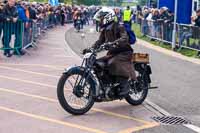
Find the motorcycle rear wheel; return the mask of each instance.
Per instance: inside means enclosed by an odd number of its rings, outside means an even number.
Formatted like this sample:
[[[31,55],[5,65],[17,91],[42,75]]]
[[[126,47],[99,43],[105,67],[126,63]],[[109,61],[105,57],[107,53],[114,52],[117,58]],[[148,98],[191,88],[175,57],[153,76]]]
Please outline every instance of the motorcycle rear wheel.
[[[142,84],[143,86],[144,87],[140,88],[140,91],[138,91],[138,89],[133,88],[132,87],[131,92],[125,99],[129,104],[134,106],[139,105],[141,105],[145,100],[148,94],[148,92],[149,84],[147,83],[145,83],[144,79]]]
[[[77,76],[82,77],[83,75],[83,71],[77,70],[73,70],[75,71],[71,71],[68,73],[63,74],[59,81],[57,88],[57,96],[60,104],[63,108],[66,111],[71,114],[76,115],[82,115],[89,111],[92,107],[94,104],[94,100],[92,96],[93,93],[91,88],[92,86],[92,82],[89,80],[84,81],[87,83],[86,87],[89,86],[91,86],[88,89],[88,96],[86,96],[85,100],[88,100],[87,104],[81,108],[76,108],[81,106],[76,103],[74,104],[69,102],[66,95],[71,93],[71,94],[73,94],[75,98],[80,99],[78,100],[74,100],[77,102],[86,94],[82,93],[84,94],[81,94],[81,91],[77,91],[79,96],[75,95],[73,91],[73,90],[75,86],[72,81],[72,82],[68,85],[72,87],[72,89],[69,89],[67,87],[67,94],[65,92],[66,87],[65,86],[66,82],[69,82],[70,77],[74,76],[75,75],[79,75]],[[80,85],[79,87],[78,85],[77,89],[81,89]],[[72,98],[72,96],[70,96],[70,101]],[[84,87],[83,89],[85,89]],[[71,92],[69,91],[71,90]],[[85,93],[85,90],[84,91]]]

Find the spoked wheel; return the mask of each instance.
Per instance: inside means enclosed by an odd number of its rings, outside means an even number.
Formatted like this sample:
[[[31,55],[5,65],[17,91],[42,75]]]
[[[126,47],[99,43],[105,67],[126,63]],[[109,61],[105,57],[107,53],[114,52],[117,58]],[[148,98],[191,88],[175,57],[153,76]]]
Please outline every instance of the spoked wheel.
[[[146,83],[145,84],[145,80],[140,78],[138,78],[138,83],[135,83],[131,82],[131,91],[128,97],[126,97],[126,100],[129,104],[134,105],[139,105],[143,103],[147,96],[148,92],[149,85]]]
[[[84,72],[80,71],[75,70],[77,71],[72,71],[66,74],[63,74],[59,81],[57,89],[57,93],[58,99],[62,107],[68,112],[74,115],[81,115],[89,111],[93,105],[94,104],[94,100],[92,96],[93,93],[92,90],[93,85],[92,82],[83,77],[83,73]]]

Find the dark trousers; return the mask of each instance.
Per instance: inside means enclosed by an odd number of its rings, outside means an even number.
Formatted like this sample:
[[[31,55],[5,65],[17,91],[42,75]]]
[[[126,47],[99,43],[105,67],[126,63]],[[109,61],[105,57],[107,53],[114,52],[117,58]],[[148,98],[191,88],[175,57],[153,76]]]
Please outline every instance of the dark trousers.
[[[124,24],[129,24],[132,28],[132,22],[130,21],[124,21]]]
[[[22,47],[21,45],[20,38],[22,34],[20,33],[22,33],[21,29],[22,31],[21,25],[22,27],[22,24],[18,22],[16,23],[6,22],[5,24],[4,22],[3,29],[3,36],[2,40],[4,48],[4,53],[7,54],[5,53],[10,53],[10,48],[11,50],[10,45],[11,37],[14,33],[15,37],[15,39],[14,46],[15,50],[20,51]]]
[[[88,24],[89,26],[89,17],[85,17],[85,24]]]
[[[0,22],[0,38],[3,30],[3,24],[4,23]]]
[[[185,39],[187,41],[186,46],[189,46],[190,42],[190,40],[188,40],[192,37],[192,33],[190,32],[184,32],[180,35],[179,42],[179,46],[182,46]]]
[[[63,27],[65,20],[65,16],[63,16],[65,15],[61,16],[61,24]]]
[[[96,21],[96,31],[99,32],[99,21]]]
[[[76,28],[76,20],[74,18],[74,28]]]

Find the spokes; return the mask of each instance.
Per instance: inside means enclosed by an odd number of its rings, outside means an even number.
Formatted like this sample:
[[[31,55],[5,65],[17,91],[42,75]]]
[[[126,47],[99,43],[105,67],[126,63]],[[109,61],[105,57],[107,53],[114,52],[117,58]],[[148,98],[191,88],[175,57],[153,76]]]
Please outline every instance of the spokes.
[[[90,91],[91,86],[90,85],[84,77],[83,79],[81,75],[72,75],[68,77],[67,81],[66,81],[64,86],[64,92],[65,98],[67,102],[72,108],[76,109],[80,109],[85,108],[89,104],[92,97],[90,95],[91,92]],[[65,91],[65,90],[69,90],[67,91]]]
[[[82,97],[83,98],[78,98],[74,95],[73,94],[69,96],[66,98],[66,100],[70,106],[76,109],[81,109],[87,106],[87,105],[89,101],[89,99],[86,99]]]
[[[130,95],[132,99],[137,100],[141,99],[142,97],[143,91],[139,92],[134,92],[136,91],[132,92],[132,94]]]
[[[73,81],[68,80],[68,81],[72,88],[74,88],[74,86],[73,83],[74,85]]]
[[[139,84],[134,82],[131,86],[132,86],[130,97],[134,100],[140,100],[143,96],[143,94],[144,90],[142,89],[144,89],[142,83],[143,82],[139,82]]]

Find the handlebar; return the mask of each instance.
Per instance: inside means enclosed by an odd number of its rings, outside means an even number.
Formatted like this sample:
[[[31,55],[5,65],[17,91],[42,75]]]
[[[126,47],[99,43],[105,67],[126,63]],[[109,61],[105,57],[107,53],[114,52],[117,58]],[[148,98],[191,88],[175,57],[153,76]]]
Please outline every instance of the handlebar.
[[[109,50],[111,48],[115,47],[117,43],[119,40],[119,39],[113,42],[111,42],[103,43],[98,49],[90,48],[89,48],[87,52],[91,52],[96,53],[101,52],[103,50]]]
[[[109,42],[105,43],[100,46],[100,49],[105,50],[103,49],[108,50],[110,48],[115,47],[120,39],[118,39],[112,42]]]

